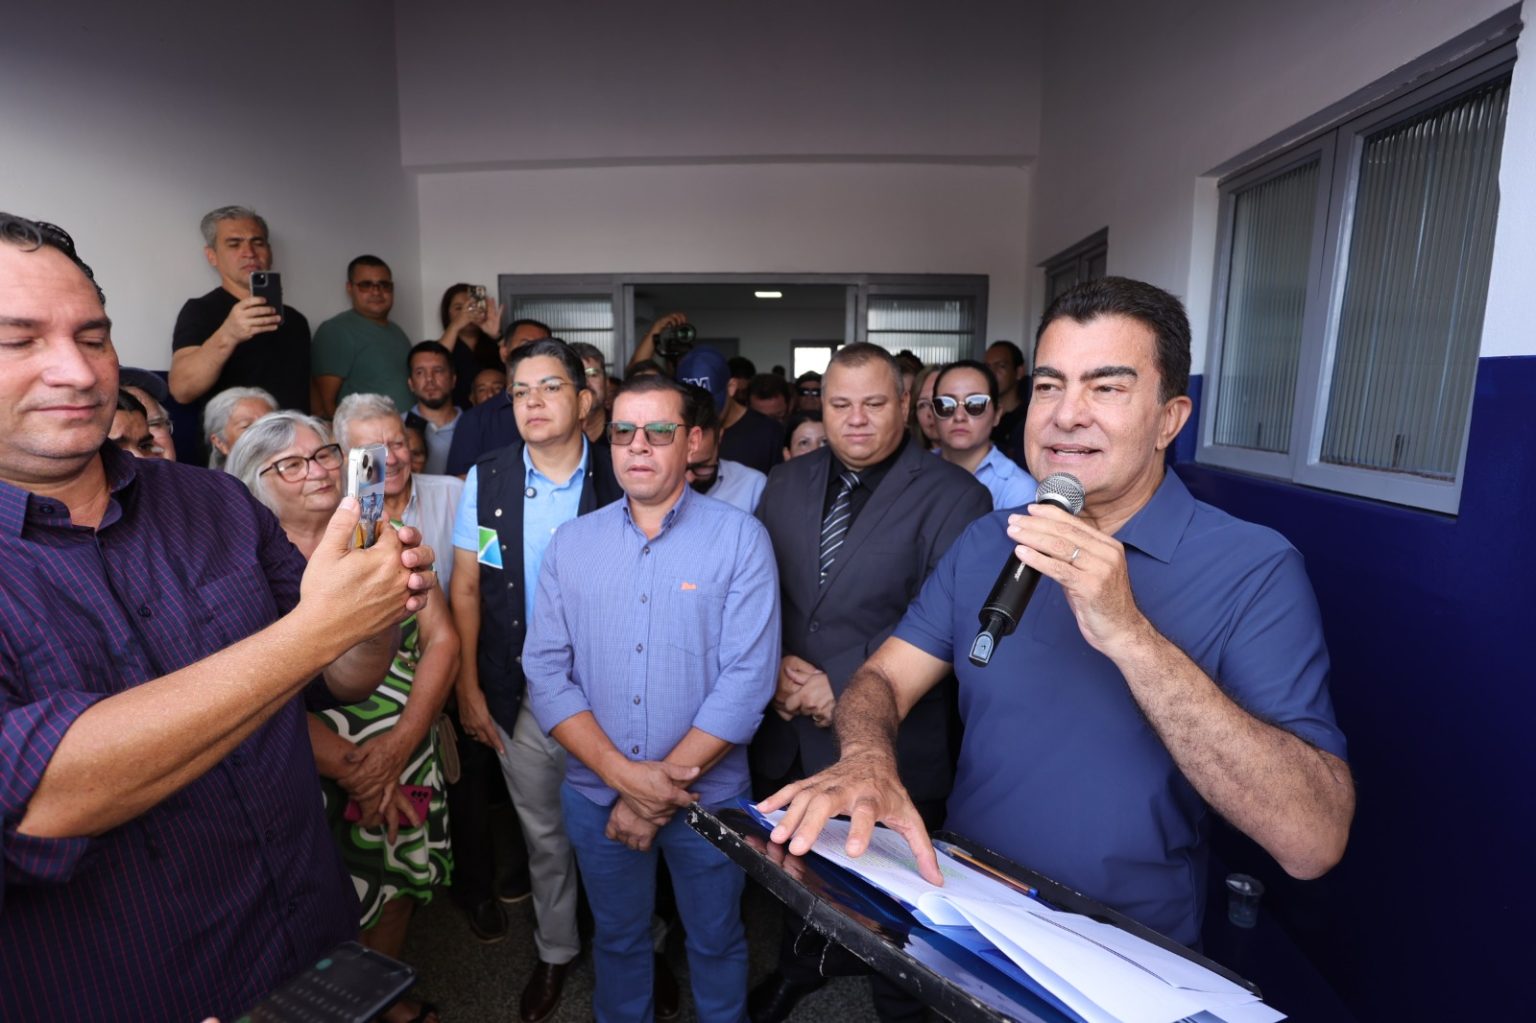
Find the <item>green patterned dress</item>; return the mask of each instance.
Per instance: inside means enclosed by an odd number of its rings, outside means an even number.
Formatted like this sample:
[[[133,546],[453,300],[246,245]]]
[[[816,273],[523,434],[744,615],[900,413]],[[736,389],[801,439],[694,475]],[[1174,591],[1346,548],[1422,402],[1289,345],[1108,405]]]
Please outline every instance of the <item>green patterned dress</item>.
[[[404,895],[425,903],[431,900],[434,887],[448,883],[452,865],[445,791],[436,742],[436,729],[432,728],[407,761],[399,784],[425,786],[432,790],[429,813],[422,827],[401,827],[393,844],[388,842],[386,828],[367,828],[343,818],[349,796],[334,779],[321,778],[327,815],[362,908],[361,927],[365,930],[377,922],[385,902]],[[316,716],[330,729],[356,745],[395,727],[410,697],[414,672],[419,656],[419,628],[414,615],[401,626],[402,643],[385,678],[371,697],[360,703],[318,712]]]

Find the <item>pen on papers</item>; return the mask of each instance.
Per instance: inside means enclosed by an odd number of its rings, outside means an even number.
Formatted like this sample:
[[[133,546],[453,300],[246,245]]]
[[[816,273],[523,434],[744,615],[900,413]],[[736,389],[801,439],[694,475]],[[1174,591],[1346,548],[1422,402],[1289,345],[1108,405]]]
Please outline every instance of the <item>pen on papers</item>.
[[[1038,890],[979,860],[964,850],[948,842],[940,841],[935,843],[936,848],[940,849],[952,858],[964,863],[981,872],[999,881],[1030,898],[1039,899]]]

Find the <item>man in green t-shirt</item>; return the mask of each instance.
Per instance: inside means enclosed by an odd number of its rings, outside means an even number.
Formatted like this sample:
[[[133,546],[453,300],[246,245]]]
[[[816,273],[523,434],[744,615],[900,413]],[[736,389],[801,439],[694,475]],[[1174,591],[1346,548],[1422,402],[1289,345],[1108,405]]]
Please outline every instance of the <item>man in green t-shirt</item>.
[[[398,408],[408,408],[412,402],[406,368],[412,343],[404,331],[388,319],[394,303],[394,284],[389,266],[377,256],[361,255],[349,262],[346,290],[353,307],[323,322],[314,334],[311,361],[317,416],[331,418],[340,399],[355,393],[378,393],[392,398]]]

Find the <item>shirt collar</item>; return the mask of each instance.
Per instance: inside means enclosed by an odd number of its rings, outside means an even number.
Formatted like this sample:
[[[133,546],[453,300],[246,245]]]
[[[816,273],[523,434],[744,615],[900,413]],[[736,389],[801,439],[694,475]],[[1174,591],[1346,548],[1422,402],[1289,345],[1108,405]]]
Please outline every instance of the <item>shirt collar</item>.
[[[990,446],[987,454],[978,465],[976,475],[980,475],[982,469],[989,469],[992,473],[1000,478],[1009,478],[1017,467],[1014,463],[1003,454],[995,444]]]
[[[58,499],[42,497],[17,486],[0,481],[0,532],[12,536],[20,536],[29,519],[40,525],[70,525],[68,508]],[[114,443],[108,442],[99,450],[110,492],[116,496],[136,480],[138,472],[137,459],[120,449]],[[103,519],[102,526],[107,525],[117,517],[110,507]]]
[[[663,518],[655,539],[658,539],[670,529],[682,513],[694,493],[693,488],[685,483],[681,495]],[[642,533],[634,522],[627,496],[621,503],[626,522],[633,528]]]
[[[522,458],[525,468],[525,485],[531,485],[536,481],[543,481],[554,485],[554,481],[551,480],[535,467],[531,458],[531,451],[528,445],[524,444],[522,448]],[[590,461],[590,444],[583,433],[582,442],[582,456],[579,465],[565,485],[559,485],[561,490],[570,485],[583,483]]]
[[[1163,480],[1151,498],[1116,534],[1117,540],[1165,563],[1170,562],[1194,514],[1196,501],[1173,470],[1165,467]]]

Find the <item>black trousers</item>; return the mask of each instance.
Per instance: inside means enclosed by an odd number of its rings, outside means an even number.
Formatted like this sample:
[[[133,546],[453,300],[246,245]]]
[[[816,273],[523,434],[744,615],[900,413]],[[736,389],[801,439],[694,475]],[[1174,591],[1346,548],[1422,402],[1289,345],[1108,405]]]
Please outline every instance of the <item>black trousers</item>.
[[[467,912],[472,912],[483,903],[495,897],[496,863],[490,808],[493,803],[507,801],[503,776],[494,750],[469,737],[464,731],[452,701],[446,710],[455,727],[461,770],[460,781],[447,786],[451,839],[454,861],[451,891],[454,901]],[[506,863],[512,879],[527,879],[528,853],[515,813],[512,820],[512,837]]]

